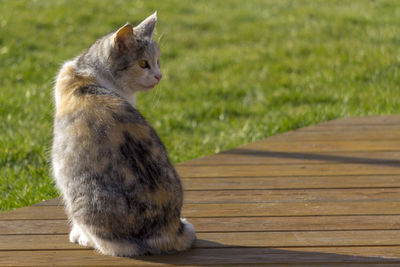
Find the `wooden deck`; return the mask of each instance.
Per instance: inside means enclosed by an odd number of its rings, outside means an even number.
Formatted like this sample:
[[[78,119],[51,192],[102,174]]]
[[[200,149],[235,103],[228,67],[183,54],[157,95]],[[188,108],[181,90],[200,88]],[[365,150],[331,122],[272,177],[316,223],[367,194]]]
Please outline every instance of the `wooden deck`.
[[[400,266],[400,116],[374,116],[368,117],[341,119],[283,134],[218,154],[196,159],[176,166],[185,187],[185,202],[183,213],[196,228],[198,239],[190,251],[173,255],[149,256],[132,259],[108,257],[68,242],[68,227],[65,214],[57,199],[13,211],[0,213],[0,265],[25,266],[113,266],[208,265],[335,266]]]

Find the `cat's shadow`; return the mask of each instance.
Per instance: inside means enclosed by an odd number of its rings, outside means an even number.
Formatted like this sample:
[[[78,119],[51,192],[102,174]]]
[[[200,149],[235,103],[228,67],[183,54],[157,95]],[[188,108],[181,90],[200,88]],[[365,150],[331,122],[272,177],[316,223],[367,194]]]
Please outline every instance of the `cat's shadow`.
[[[356,253],[352,247],[342,248],[336,253],[322,252],[324,248],[314,248],[310,247],[306,248],[281,249],[277,248],[266,248],[248,247],[229,245],[229,246],[216,242],[201,239],[197,239],[193,248],[187,251],[174,254],[164,255],[135,257],[135,259],[155,263],[175,265],[181,265],[200,266],[218,264],[229,264],[248,265],[273,264],[277,265],[284,264],[299,264],[303,266],[318,264],[321,266],[343,264],[360,264],[361,267],[365,264],[375,264],[396,263],[400,264],[400,258],[375,256],[365,256],[359,255],[355,256],[351,255]],[[366,247],[364,249],[365,254],[370,253],[374,253],[374,249]],[[201,248],[195,245],[201,242]],[[357,252],[361,254],[362,250]],[[330,249],[326,248],[327,252]]]

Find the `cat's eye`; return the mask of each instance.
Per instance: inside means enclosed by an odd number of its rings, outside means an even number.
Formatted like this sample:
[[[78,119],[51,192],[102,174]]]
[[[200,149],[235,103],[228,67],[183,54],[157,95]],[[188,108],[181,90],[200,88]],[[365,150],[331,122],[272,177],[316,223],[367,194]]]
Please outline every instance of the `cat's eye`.
[[[157,60],[157,65],[160,66],[160,62],[161,61]]]
[[[141,68],[146,68],[150,69],[150,65],[149,65],[148,61],[144,60],[140,60],[138,63]]]

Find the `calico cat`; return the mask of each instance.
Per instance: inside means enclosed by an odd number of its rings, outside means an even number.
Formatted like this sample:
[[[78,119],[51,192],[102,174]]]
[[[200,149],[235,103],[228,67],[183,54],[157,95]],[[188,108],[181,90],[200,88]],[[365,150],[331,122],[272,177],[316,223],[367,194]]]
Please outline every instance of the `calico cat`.
[[[136,27],[127,24],[118,30],[99,39],[84,53],[73,60],[65,63],[58,74],[55,89],[56,110],[52,151],[52,167],[57,186],[61,191],[67,214],[72,225],[70,241],[85,246],[90,246],[105,254],[116,256],[131,256],[174,252],[188,249],[196,238],[193,226],[181,217],[183,195],[181,183],[177,174],[170,162],[165,148],[154,130],[135,107],[135,92],[149,90],[159,83],[161,76],[159,60],[160,53],[157,45],[152,39],[157,18],[155,12]]]

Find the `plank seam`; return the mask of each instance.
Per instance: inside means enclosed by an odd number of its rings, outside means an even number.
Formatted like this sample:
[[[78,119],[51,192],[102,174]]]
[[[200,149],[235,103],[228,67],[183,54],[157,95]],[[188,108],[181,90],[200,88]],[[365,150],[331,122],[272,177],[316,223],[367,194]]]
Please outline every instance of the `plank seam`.
[[[387,229],[389,228],[381,229],[372,228],[354,229],[326,229],[294,230],[249,230],[227,231],[196,231],[196,233],[207,234],[211,233],[212,234],[221,234],[244,233],[299,233],[322,232],[361,232],[370,231],[372,232],[377,231],[381,232],[386,231],[386,232],[399,231],[400,227],[398,228],[393,228]],[[67,236],[70,232],[65,232],[61,233],[59,232],[57,233],[25,233],[7,234],[9,233],[4,234],[0,234],[0,236]]]
[[[311,175],[313,174],[307,175],[285,175],[281,176],[277,175],[265,176],[266,175],[260,176],[182,176],[179,178],[184,179],[223,179],[242,178],[248,179],[253,178],[292,178],[297,177],[301,178],[316,177],[365,177],[369,176],[372,177],[380,176],[395,177],[400,177],[400,173],[393,173],[389,174],[385,173],[386,174],[373,173],[375,174],[337,174],[317,175],[319,174]]]
[[[197,217],[189,216],[185,216],[185,218],[190,218],[194,219],[203,218],[213,219],[222,218],[277,218],[281,217],[283,218],[310,217],[340,217],[361,216],[359,217],[366,216],[400,216],[400,214],[392,213],[386,213],[382,214],[332,214],[316,215],[318,214],[310,215],[271,215],[267,216],[263,215],[245,216],[205,216]],[[0,221],[33,221],[42,220],[46,221],[61,220],[67,220],[66,216],[61,218],[12,218],[8,219],[4,218],[0,219]]]

